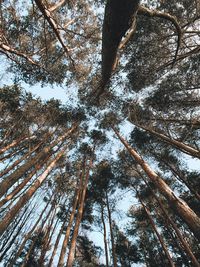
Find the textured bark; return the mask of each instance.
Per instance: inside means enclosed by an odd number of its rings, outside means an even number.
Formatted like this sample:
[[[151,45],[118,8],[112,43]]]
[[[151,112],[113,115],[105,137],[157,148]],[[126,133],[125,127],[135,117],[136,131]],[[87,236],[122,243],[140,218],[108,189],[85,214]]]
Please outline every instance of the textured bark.
[[[13,220],[21,208],[27,203],[37,190],[42,184],[45,180],[48,175],[54,167],[59,159],[61,158],[64,153],[66,149],[66,147],[60,151],[55,158],[56,159],[53,159],[47,168],[43,173],[43,174],[39,176],[36,181],[27,191],[18,201],[10,210],[5,216],[0,223],[0,234],[1,236]]]
[[[106,226],[104,218],[104,209],[102,203],[101,205],[101,218],[103,226],[104,243],[105,254],[106,260],[106,267],[109,267],[109,263],[108,252],[107,242],[106,231]]]
[[[76,221],[72,238],[71,242],[71,246],[69,252],[67,263],[67,267],[72,267],[74,259],[75,254],[76,242],[79,230],[80,225],[82,218],[84,206],[85,200],[85,198],[87,187],[88,182],[89,178],[89,172],[92,166],[92,159],[91,159],[89,164],[87,172],[85,176],[84,186],[82,192],[82,193],[78,210],[77,214]],[[61,267],[60,265],[59,267]]]
[[[179,217],[185,222],[196,237],[196,238],[200,240],[200,219],[195,213],[187,204],[186,202],[185,202],[174,194],[174,193],[161,177],[154,172],[150,167],[141,157],[128,143],[119,133],[113,126],[112,128],[116,134],[119,139],[126,148],[130,154],[142,168],[145,172],[149,178],[155,185],[163,196],[167,199],[169,204],[176,212]]]
[[[171,225],[177,236],[177,237],[185,251],[191,260],[193,264],[195,267],[199,267],[200,265],[198,262],[198,261],[192,252],[192,251],[185,239],[183,237],[176,224],[171,218],[168,214],[168,213],[163,205],[161,200],[157,196],[153,190],[149,185],[143,175],[139,172],[138,172],[145,183],[150,190],[151,193],[156,200],[167,222]]]
[[[101,81],[100,90],[98,94],[99,96],[103,92],[105,87],[109,81],[111,76],[117,65],[117,54],[120,43],[122,39],[131,26],[136,23],[136,16],[139,5],[140,0],[123,0],[125,1],[117,0],[108,0],[106,4],[104,18],[102,34],[102,76]]]

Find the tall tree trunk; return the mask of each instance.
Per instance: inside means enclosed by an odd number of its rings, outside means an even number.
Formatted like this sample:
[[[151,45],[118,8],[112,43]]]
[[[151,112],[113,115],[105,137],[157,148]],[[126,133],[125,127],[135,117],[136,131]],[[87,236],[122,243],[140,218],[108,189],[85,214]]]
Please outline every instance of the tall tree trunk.
[[[10,263],[7,267],[12,267],[16,262],[20,254],[21,254],[28,239],[30,239],[30,238],[32,234],[35,230],[42,218],[42,217],[44,214],[47,208],[51,201],[52,197],[51,198],[50,200],[49,200],[40,214],[39,218],[37,220],[29,232],[25,235],[24,239],[19,248],[15,254],[14,258],[12,259]]]
[[[15,147],[16,146],[22,142],[31,140],[36,138],[36,136],[26,137],[27,136],[23,137],[25,136],[18,138],[20,139],[15,140],[11,143],[4,147],[0,149],[0,155],[2,154],[11,148]]]
[[[80,175],[79,184],[77,182],[77,187],[75,191],[73,202],[72,210],[70,216],[66,231],[61,250],[58,265],[58,267],[60,267],[64,266],[64,260],[68,244],[71,228],[73,223],[77,207],[79,201],[81,196],[82,182],[85,170],[85,169],[83,169]],[[64,224],[65,226],[65,221]],[[83,167],[85,168],[85,166]]]
[[[0,223],[0,235],[2,235],[6,229],[8,227],[15,217],[20,209],[26,204],[37,190],[42,184],[45,180],[48,175],[52,170],[56,164],[59,159],[61,158],[65,151],[67,147],[66,146],[56,155],[55,159],[53,159],[47,168],[43,173],[43,174],[38,177],[36,181],[27,191],[18,201],[5,216]]]
[[[76,242],[79,230],[79,228],[82,218],[84,206],[85,201],[85,197],[88,183],[89,177],[89,171],[91,170],[93,162],[91,157],[89,164],[87,172],[85,176],[85,179],[83,188],[82,193],[78,210],[77,214],[76,221],[72,238],[71,242],[71,246],[69,252],[67,263],[67,267],[72,267],[72,266],[74,259],[75,254]],[[61,265],[59,265],[59,267],[63,266]]]
[[[103,204],[101,204],[101,218],[103,226],[104,243],[105,254],[106,260],[106,267],[110,267],[109,266],[108,252],[107,241],[106,226],[104,218],[104,213]]]
[[[48,155],[43,161],[41,160],[38,164],[37,163],[35,167],[20,184],[9,194],[3,199],[0,202],[0,209],[3,206],[21,191],[25,186],[31,179],[35,174],[38,170],[40,170],[44,163],[48,162],[47,161],[50,157],[50,155]]]
[[[62,225],[56,239],[56,241],[54,245],[53,251],[51,257],[47,266],[50,267],[52,266],[54,258],[55,257],[59,242],[62,234],[66,225],[66,221],[65,220],[62,224]],[[69,212],[69,208],[68,210],[67,214]]]
[[[113,126],[112,128],[118,137],[119,139],[129,152],[130,154],[142,168],[145,172],[149,178],[155,185],[168,201],[170,205],[183,220],[198,239],[200,240],[200,219],[190,207],[183,200],[176,196],[172,190],[170,188],[159,175],[156,174],[150,167],[141,157],[128,143],[119,133]]]
[[[62,141],[77,128],[77,124],[76,124],[68,130],[65,134],[60,137],[50,145],[49,146],[45,148],[35,156],[30,159],[16,170],[16,171],[6,177],[0,184],[0,197],[1,197],[6,193],[9,188],[17,182],[19,178],[23,176],[25,172],[26,172],[32,167],[39,161],[50,153],[50,155],[53,153],[52,148],[56,146],[58,143]]]
[[[39,232],[38,230],[36,237],[35,235],[32,241],[31,245],[27,253],[23,262],[20,267],[25,267],[27,262],[29,259],[31,253],[35,245],[37,238],[38,235],[40,235],[42,231],[45,224],[49,218],[55,207],[54,204],[52,204],[51,208],[50,208],[46,217],[42,222],[40,227],[39,228]],[[53,201],[51,202],[53,203]]]
[[[151,134],[157,137],[161,140],[175,147],[181,151],[187,154],[200,159],[200,151],[194,148],[189,145],[187,145],[182,142],[176,140],[172,138],[167,136],[167,135],[160,133],[152,129],[141,125],[133,122],[136,126],[145,130]]]
[[[32,211],[31,209],[27,215],[23,220],[20,220],[20,224],[18,226],[17,230],[14,235],[10,241],[10,242],[7,247],[6,247],[4,251],[0,257],[0,263],[4,258],[4,257],[9,250],[12,246],[14,243],[16,239],[19,235],[19,234],[23,228],[30,216],[32,212]],[[25,209],[25,213],[26,211],[28,209]]]
[[[112,252],[113,266],[116,267],[117,267],[117,259],[115,251],[115,245],[113,232],[112,225],[112,219],[110,207],[109,202],[108,196],[106,191],[106,203],[108,214],[108,218],[110,230],[111,244],[112,248]]]
[[[6,174],[12,170],[24,160],[27,158],[41,146],[43,142],[41,142],[35,146],[32,150],[27,152],[25,155],[18,159],[10,166],[1,172],[0,173],[0,177],[2,177]]]
[[[171,267],[175,267],[175,266],[170,255],[168,250],[163,239],[161,235],[158,231],[156,226],[152,218],[151,214],[149,210],[142,200],[137,191],[137,196],[143,207],[146,213],[152,227],[164,251]]]
[[[47,227],[47,229],[46,233],[44,237],[44,243],[41,250],[41,254],[39,259],[38,262],[39,266],[44,266],[45,257],[48,249],[50,239],[55,230],[55,226],[53,229],[53,231],[52,228],[53,224],[56,217],[56,209],[55,207],[53,215],[49,224]],[[51,230],[52,230],[52,234],[51,235]],[[58,223],[58,218],[57,221]]]
[[[183,237],[176,224],[171,218],[168,214],[161,201],[157,196],[153,190],[149,185],[146,180],[140,172],[139,173],[143,180],[150,190],[153,196],[156,200],[167,221],[168,222],[170,223],[177,236],[177,237],[184,249],[187,254],[191,259],[192,262],[195,267],[200,267],[200,264],[198,262],[191,249]]]

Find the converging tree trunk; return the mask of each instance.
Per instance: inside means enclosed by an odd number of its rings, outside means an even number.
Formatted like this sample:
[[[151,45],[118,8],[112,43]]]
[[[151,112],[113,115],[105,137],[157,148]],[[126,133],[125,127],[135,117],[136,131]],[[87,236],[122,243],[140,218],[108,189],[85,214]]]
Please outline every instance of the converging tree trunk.
[[[128,143],[119,133],[113,126],[112,128],[113,130],[119,139],[126,148],[130,154],[142,168],[145,172],[149,178],[156,186],[168,201],[170,205],[177,213],[183,220],[198,239],[200,240],[200,219],[195,213],[187,204],[186,202],[185,202],[174,194],[174,193],[170,188],[159,175],[156,174],[150,167],[141,157]]]
[[[59,159],[60,159],[66,150],[67,147],[66,147],[60,151],[57,155],[54,160],[53,159],[47,168],[43,173],[36,181],[28,190],[18,201],[5,216],[0,223],[0,235],[2,235],[6,229],[13,220],[17,214],[20,209],[26,204],[37,190],[45,180],[48,175],[54,167]]]
[[[67,267],[72,267],[72,266],[74,259],[75,254],[76,242],[79,230],[80,225],[82,218],[84,206],[85,201],[85,197],[88,183],[89,177],[89,173],[92,167],[93,161],[91,157],[89,164],[88,169],[83,180],[84,180],[83,183],[84,184],[83,187],[80,200],[78,209],[77,213],[76,222],[74,228],[73,234],[71,242],[71,246],[69,252],[67,263]],[[60,265],[59,267],[61,267]]]

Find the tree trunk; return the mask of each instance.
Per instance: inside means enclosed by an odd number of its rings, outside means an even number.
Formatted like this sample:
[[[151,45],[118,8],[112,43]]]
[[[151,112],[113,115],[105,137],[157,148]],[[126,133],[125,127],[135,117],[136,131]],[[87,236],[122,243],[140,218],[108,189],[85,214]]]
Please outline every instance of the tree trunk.
[[[163,239],[161,235],[158,231],[156,226],[152,218],[151,214],[149,210],[140,197],[137,191],[137,196],[143,207],[146,213],[152,227],[162,247],[166,255],[171,267],[175,267],[175,266],[170,255],[168,250]]]
[[[56,239],[56,241],[54,245],[54,247],[50,260],[48,264],[48,267],[51,267],[53,263],[54,257],[55,257],[58,246],[60,239],[65,227],[66,222],[64,221],[62,224],[62,225]]]
[[[25,171],[26,172],[32,167],[39,161],[44,157],[50,153],[50,156],[53,152],[51,151],[53,147],[55,147],[58,143],[62,141],[71,133],[77,128],[77,127],[76,123],[72,128],[68,130],[65,134],[60,137],[50,145],[49,146],[45,148],[35,156],[30,159],[24,164],[18,168],[15,172],[6,177],[0,184],[0,197],[2,197],[12,185],[14,185],[20,177],[24,175]]]
[[[185,153],[192,156],[200,159],[200,151],[192,147],[181,142],[171,138],[171,137],[166,136],[165,134],[159,133],[156,131],[147,127],[141,125],[133,122],[136,126],[140,128],[145,130],[151,134],[152,134],[157,137],[161,140],[175,147],[184,153]]]
[[[0,263],[4,258],[4,257],[9,250],[12,246],[14,243],[16,239],[19,235],[19,234],[29,218],[30,214],[31,216],[32,210],[30,210],[27,216],[22,220],[20,218],[19,223],[17,230],[14,235],[10,241],[10,242],[7,247],[6,247],[4,251],[0,257]],[[28,209],[25,209],[25,213],[26,211]]]
[[[108,196],[106,191],[106,203],[108,214],[108,218],[110,230],[111,243],[112,249],[112,250],[113,266],[116,267],[117,267],[117,259],[115,251],[115,245],[113,232],[112,225],[112,219],[111,212],[109,204],[109,201]]]
[[[26,137],[27,136],[23,137],[25,136],[18,138],[20,139],[14,140],[14,141],[3,148],[0,149],[0,155],[2,154],[11,148],[15,147],[16,146],[22,142],[25,141],[29,140],[28,141],[36,138],[36,136]]]
[[[103,204],[101,204],[101,218],[103,226],[104,243],[105,254],[106,258],[106,267],[109,267],[108,250],[107,243],[106,230],[106,226],[104,218],[104,215]]]
[[[77,185],[74,196],[72,209],[66,231],[61,250],[58,265],[58,267],[60,267],[64,266],[64,260],[69,239],[71,228],[74,220],[75,214],[79,200],[80,200],[81,189],[83,176],[84,174],[84,169],[80,175],[79,185]],[[65,221],[63,224],[64,227],[65,223]]]
[[[49,246],[49,243],[53,234],[55,230],[55,226],[53,229],[51,234],[51,230],[55,219],[56,217],[56,209],[55,207],[54,212],[52,218],[49,225],[47,227],[47,231],[44,237],[44,242],[41,250],[41,254],[39,259],[38,262],[39,266],[44,266],[45,257]],[[56,223],[57,224],[59,219],[58,218]]]
[[[183,237],[176,224],[170,217],[168,214],[161,201],[157,196],[153,190],[148,184],[145,178],[139,173],[141,176],[143,180],[150,190],[153,196],[156,200],[167,221],[168,222],[170,223],[178,238],[181,244],[185,250],[185,251],[190,258],[191,258],[192,262],[195,267],[200,267],[200,265],[197,260],[196,258],[192,252],[189,246]]]
[[[40,142],[40,143],[36,145],[33,149],[17,160],[9,167],[4,170],[1,172],[0,173],[0,177],[2,177],[13,169],[24,160],[27,158],[40,147],[43,142]]]
[[[40,215],[36,222],[30,231],[25,235],[24,239],[19,248],[17,252],[16,252],[14,257],[10,263],[7,267],[12,267],[16,262],[20,254],[21,254],[28,239],[30,239],[30,238],[32,234],[35,230],[40,221],[41,221],[42,217],[44,214],[48,206],[49,205],[52,198],[46,203],[45,207],[40,214]]]
[[[21,191],[25,186],[31,179],[35,174],[38,170],[40,170],[44,163],[49,159],[50,155],[48,155],[45,160],[41,161],[39,162],[41,163],[36,164],[36,165],[32,172],[28,174],[28,175],[14,190],[3,199],[0,202],[0,209],[3,206]]]
[[[66,149],[66,145],[56,156],[55,159],[53,159],[45,171],[38,177],[36,181],[27,191],[18,201],[5,216],[0,223],[0,235],[2,235],[6,229],[8,227],[15,217],[20,209],[26,204],[37,190],[42,184],[45,180],[48,175],[52,170],[56,164],[59,159],[61,158],[64,153]]]
[[[20,267],[25,267],[27,262],[28,261],[33,248],[34,248],[36,240],[37,240],[37,236],[42,232],[44,226],[51,214],[55,207],[53,203],[51,207],[52,208],[50,208],[46,217],[42,222],[42,223],[36,236],[33,238],[32,243],[25,257],[24,261],[21,265]]]
[[[200,240],[200,219],[188,205],[183,200],[176,196],[169,186],[165,183],[163,179],[156,174],[150,167],[141,157],[128,143],[119,133],[113,126],[112,128],[118,137],[119,139],[129,152],[130,154],[142,168],[145,172],[149,178],[155,185],[168,201],[170,205],[183,220],[198,239]]]
[[[75,254],[76,242],[79,230],[79,228],[82,218],[84,206],[85,200],[85,198],[87,187],[88,182],[89,178],[89,172],[91,169],[93,162],[91,157],[87,172],[85,176],[85,179],[83,188],[82,193],[78,210],[77,214],[76,221],[72,238],[71,242],[71,246],[69,252],[67,263],[67,267],[72,267],[72,266],[74,259]],[[59,265],[59,267],[63,266],[61,265]]]

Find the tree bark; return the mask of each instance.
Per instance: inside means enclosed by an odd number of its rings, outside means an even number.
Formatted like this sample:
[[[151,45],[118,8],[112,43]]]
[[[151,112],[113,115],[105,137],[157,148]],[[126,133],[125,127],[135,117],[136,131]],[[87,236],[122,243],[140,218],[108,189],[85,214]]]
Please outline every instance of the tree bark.
[[[45,160],[44,160],[37,164],[36,165],[32,172],[28,174],[28,175],[14,190],[3,199],[0,202],[0,209],[3,206],[21,191],[25,186],[31,179],[35,174],[39,169],[40,171],[40,169],[47,160],[49,159],[50,155],[48,155]]]
[[[4,147],[0,149],[0,155],[2,154],[11,148],[15,147],[16,146],[22,142],[24,141],[28,141],[36,138],[36,136],[26,137],[27,136],[23,137],[25,136],[18,138],[20,139],[15,140],[11,143]]]
[[[161,140],[175,147],[184,153],[188,154],[189,155],[197,158],[200,159],[200,151],[192,147],[181,142],[171,138],[165,135],[166,134],[158,133],[158,132],[154,130],[136,123],[132,122],[134,124],[138,127],[144,130],[157,137]]]
[[[200,219],[195,213],[187,204],[186,202],[185,202],[174,194],[174,193],[170,188],[159,175],[156,174],[150,167],[141,157],[128,143],[119,133],[113,126],[112,128],[113,130],[119,139],[126,148],[130,154],[142,168],[145,172],[149,178],[155,185],[163,196],[167,199],[170,205],[188,226],[192,232],[193,232],[196,237],[196,238],[200,240]]]

